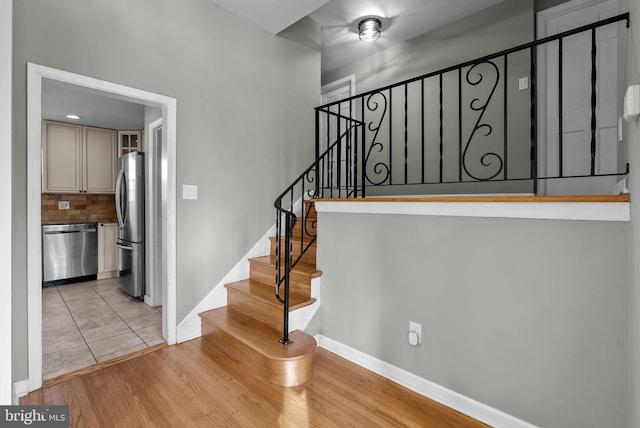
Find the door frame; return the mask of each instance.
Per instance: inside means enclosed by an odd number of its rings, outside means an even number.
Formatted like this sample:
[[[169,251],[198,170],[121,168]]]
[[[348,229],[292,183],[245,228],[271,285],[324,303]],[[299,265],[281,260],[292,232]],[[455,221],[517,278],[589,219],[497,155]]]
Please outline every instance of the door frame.
[[[0,185],[0,199],[8,202],[8,207],[0,211],[0,235],[4,237],[0,241],[0,292],[3,297],[0,301],[0,405],[13,405],[12,357],[12,212],[13,207],[12,200],[12,65],[12,0],[0,0],[0,93],[4,95],[0,99],[0,115],[3,119],[0,123]]]
[[[538,49],[536,73],[537,79],[537,125],[537,165],[538,177],[541,173],[546,177],[548,175],[547,171],[549,166],[548,161],[548,149],[546,136],[547,124],[546,112],[547,110],[547,91],[545,74],[547,65],[546,49]],[[617,11],[618,0],[571,0],[553,7],[539,11],[536,15],[536,39],[540,39],[547,36],[547,23],[548,19],[560,16],[599,4],[612,3]],[[537,180],[537,194],[546,195],[548,191],[548,180]]]
[[[147,236],[149,269],[149,279],[150,289],[148,294],[145,294],[145,303],[151,306],[166,305],[165,297],[159,284],[158,278],[162,279],[164,276],[163,268],[166,264],[166,251],[164,251],[164,246],[161,247],[156,243],[165,241],[163,236],[158,237],[156,233],[157,223],[158,218],[154,215],[147,215],[147,230],[144,235]],[[151,213],[158,210],[158,203],[162,204],[162,195],[163,191],[160,184],[157,180],[158,172],[158,163],[156,160],[158,155],[162,156],[162,147],[158,147],[158,143],[156,137],[156,133],[159,128],[164,133],[162,125],[163,123],[162,117],[148,124],[147,131],[147,136],[148,143],[145,149],[147,153],[147,167],[148,174],[146,178],[147,182],[148,205]],[[163,323],[163,336],[166,337],[166,330]],[[162,225],[162,218],[160,222]]]
[[[42,385],[42,281],[41,262],[42,258],[41,237],[41,131],[42,109],[42,79],[50,79],[68,83],[105,93],[114,98],[162,109],[162,116],[165,126],[163,130],[163,159],[166,169],[163,179],[163,187],[166,191],[166,197],[163,201],[161,213],[150,213],[162,218],[167,261],[163,287],[168,301],[162,312],[163,324],[167,330],[167,344],[176,344],[176,142],[176,130],[177,100],[173,98],[101,80],[28,62],[27,67],[27,239],[28,327],[29,391],[39,389]]]

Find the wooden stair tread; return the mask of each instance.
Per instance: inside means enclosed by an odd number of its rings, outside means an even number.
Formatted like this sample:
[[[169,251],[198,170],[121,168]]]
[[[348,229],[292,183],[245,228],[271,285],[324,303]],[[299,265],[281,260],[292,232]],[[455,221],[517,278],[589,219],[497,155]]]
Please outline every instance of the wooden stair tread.
[[[278,309],[282,307],[282,304],[276,299],[275,294],[274,286],[266,284],[262,282],[251,279],[249,279],[227,284],[224,287],[249,295],[253,298],[260,300],[277,308]],[[315,302],[315,299],[294,293],[290,292],[289,297],[289,310],[295,310],[307,306]]]
[[[315,237],[310,236],[306,234],[301,238],[300,234],[293,234],[291,239],[294,244],[300,246],[299,245],[301,241],[305,244],[309,244],[313,239],[313,242],[311,246],[315,247],[317,242],[317,238],[316,240]],[[270,241],[277,241],[277,238],[274,236],[270,237],[269,236]],[[285,236],[281,236],[280,239],[283,243],[285,239]]]
[[[311,357],[317,345],[314,338],[298,330],[291,332],[288,337],[294,342],[286,346],[278,342],[282,337],[281,332],[270,326],[242,313],[227,307],[223,307],[198,314],[203,320],[212,324],[265,357],[270,360],[275,361],[295,360]]]
[[[308,275],[312,278],[320,277],[323,272],[316,270],[315,265],[307,263],[301,261],[297,263],[293,270],[295,272]],[[276,266],[276,256],[262,256],[259,257],[248,259],[252,262]],[[281,266],[284,266],[284,261],[281,261]]]

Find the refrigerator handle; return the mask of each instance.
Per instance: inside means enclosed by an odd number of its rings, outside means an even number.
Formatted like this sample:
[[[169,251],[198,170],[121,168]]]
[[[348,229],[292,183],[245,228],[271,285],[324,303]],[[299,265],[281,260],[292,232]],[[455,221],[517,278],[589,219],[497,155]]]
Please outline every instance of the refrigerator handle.
[[[121,187],[124,176],[124,170],[120,170],[116,182],[116,190],[115,195],[116,211],[118,222],[119,227],[121,230],[124,226],[123,212],[122,214],[121,210],[122,209],[121,202]]]

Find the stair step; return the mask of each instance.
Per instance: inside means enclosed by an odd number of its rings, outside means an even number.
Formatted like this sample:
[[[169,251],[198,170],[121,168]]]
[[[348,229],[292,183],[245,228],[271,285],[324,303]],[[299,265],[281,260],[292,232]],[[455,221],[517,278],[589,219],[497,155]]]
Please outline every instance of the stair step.
[[[292,243],[292,250],[293,260],[297,259],[302,251],[302,249],[308,247],[302,257],[301,262],[315,265],[316,261],[316,249],[315,240],[313,244],[309,245],[311,238],[307,236],[301,247],[301,241],[298,236],[293,236]],[[271,255],[275,257],[276,253],[276,245],[277,241],[276,237],[270,237],[271,246],[270,251]],[[284,248],[285,237],[281,237],[280,239],[282,247],[280,248]]]
[[[315,269],[315,265],[303,262],[298,262],[290,274],[290,292],[304,296],[311,296],[311,279],[317,277],[321,276],[322,272]],[[265,256],[250,259],[250,278],[254,280],[268,284],[275,284],[275,271],[276,269],[275,256]],[[284,262],[280,261],[283,267],[282,271],[284,272]]]
[[[313,217],[305,217],[303,222],[301,218],[298,218],[292,232],[292,236],[302,236],[302,226],[305,225],[305,236],[310,234],[315,236],[317,232],[317,217]]]
[[[290,333],[289,338],[294,342],[286,346],[279,343],[282,335],[280,331],[245,314],[227,307],[223,307],[201,313],[203,338],[216,346],[246,370],[272,383],[286,387],[302,385],[311,378],[313,365],[313,354],[317,346],[314,338],[298,330]]]
[[[227,290],[227,306],[235,310],[246,314],[277,329],[282,329],[283,325],[283,306],[276,298],[274,292],[274,287],[252,279],[249,279],[224,285]],[[314,303],[315,299],[296,294],[290,292],[289,301],[289,310],[292,311],[309,305]],[[282,289],[280,295],[283,295]]]

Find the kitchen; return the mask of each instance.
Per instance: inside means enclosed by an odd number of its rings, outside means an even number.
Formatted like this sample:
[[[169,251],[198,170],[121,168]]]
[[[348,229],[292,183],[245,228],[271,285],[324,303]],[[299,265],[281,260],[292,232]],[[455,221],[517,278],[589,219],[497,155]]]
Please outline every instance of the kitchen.
[[[42,346],[43,380],[49,379],[163,343],[161,306],[153,307],[154,299],[148,298],[144,249],[144,211],[135,210],[136,204],[144,209],[144,129],[146,120],[151,113],[144,106],[112,98],[66,83],[44,80],[42,94],[42,181],[41,214],[43,233]]]

